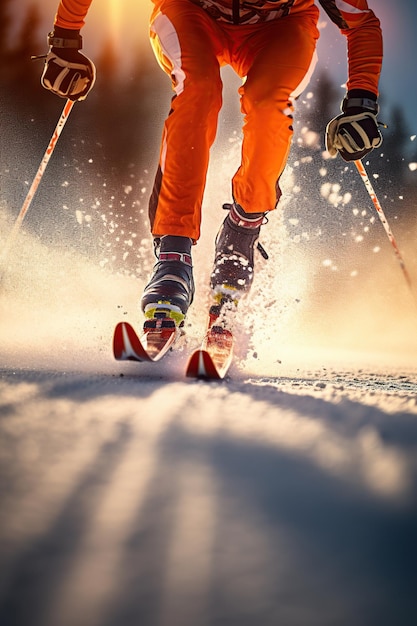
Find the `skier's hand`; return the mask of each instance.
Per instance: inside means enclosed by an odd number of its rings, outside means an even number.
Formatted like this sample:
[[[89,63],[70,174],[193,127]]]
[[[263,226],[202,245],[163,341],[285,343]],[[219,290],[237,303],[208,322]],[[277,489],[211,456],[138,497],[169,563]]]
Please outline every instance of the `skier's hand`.
[[[378,111],[378,106],[373,99],[365,98],[355,98],[347,96],[342,103],[342,113],[329,122],[326,129],[326,146],[330,156],[336,157],[339,152],[341,156],[345,161],[350,161],[362,159],[368,153],[382,144],[382,137],[378,127],[377,115]]]
[[[44,68],[41,78],[41,84],[47,89],[59,96],[73,100],[84,100],[95,83],[96,71],[93,62],[79,51],[82,46],[82,40],[78,31],[71,31],[64,29],[60,29],[56,27],[53,33],[48,36],[48,40],[51,45],[49,52],[46,56]]]

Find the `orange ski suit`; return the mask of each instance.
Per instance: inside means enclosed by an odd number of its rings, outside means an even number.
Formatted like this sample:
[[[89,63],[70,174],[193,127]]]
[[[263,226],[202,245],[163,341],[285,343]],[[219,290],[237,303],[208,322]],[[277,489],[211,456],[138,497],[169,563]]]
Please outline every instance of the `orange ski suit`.
[[[218,115],[222,104],[221,65],[230,65],[243,80],[239,91],[244,118],[241,163],[232,181],[233,196],[246,212],[266,212],[275,208],[280,197],[279,180],[286,163],[293,132],[292,122],[293,102],[307,84],[314,66],[316,42],[318,38],[317,21],[319,12],[313,0],[153,0],[155,5],[150,22],[151,42],[158,62],[171,79],[174,92],[171,109],[164,126],[158,171],[149,205],[149,216],[154,236],[177,235],[189,237],[196,241],[200,234],[201,208],[209,159],[209,151],[216,135]],[[348,60],[348,90],[355,89],[367,90],[377,95],[382,59],[382,39],[379,21],[364,0],[319,0],[321,5],[347,38]],[[65,28],[80,28],[91,0],[61,0],[55,24]]]

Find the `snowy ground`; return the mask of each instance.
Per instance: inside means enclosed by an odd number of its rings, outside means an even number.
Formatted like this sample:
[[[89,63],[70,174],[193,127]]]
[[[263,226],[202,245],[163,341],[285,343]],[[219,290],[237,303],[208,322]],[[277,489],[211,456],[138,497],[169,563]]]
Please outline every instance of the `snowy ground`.
[[[173,625],[204,624],[367,625],[371,624],[412,626],[416,621],[416,459],[417,435],[416,376],[351,371],[312,372],[282,377],[236,379],[224,384],[187,383],[150,373],[142,380],[132,368],[121,378],[118,374],[49,370],[4,369],[1,373],[1,501],[1,623],[9,625]]]

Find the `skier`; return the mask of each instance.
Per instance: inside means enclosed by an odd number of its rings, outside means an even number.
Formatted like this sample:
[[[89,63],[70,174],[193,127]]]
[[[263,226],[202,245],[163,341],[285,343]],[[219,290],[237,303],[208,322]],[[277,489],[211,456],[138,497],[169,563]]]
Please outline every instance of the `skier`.
[[[158,62],[171,79],[174,93],[170,112],[164,125],[159,164],[149,205],[149,216],[157,261],[150,281],[145,288],[141,304],[146,317],[152,317],[161,308],[178,323],[182,322],[193,299],[194,291],[191,252],[200,235],[201,208],[209,159],[209,150],[215,138],[217,121],[222,102],[221,66],[229,64],[243,80],[239,89],[241,108],[244,118],[241,163],[232,180],[233,202],[216,238],[214,266],[210,277],[215,301],[234,300],[248,292],[253,279],[254,247],[266,214],[276,208],[281,194],[279,180],[285,166],[293,133],[292,119],[295,100],[306,86],[314,68],[316,55],[318,9],[313,0],[153,0],[154,6],[150,21],[150,40]],[[348,57],[347,91],[341,105],[341,112],[326,127],[326,145],[331,157],[339,154],[347,161],[360,159],[383,141],[378,128],[378,85],[382,61],[382,35],[379,21],[365,0],[319,0],[320,4],[346,37]],[[41,80],[43,86],[62,97],[83,100],[95,83],[94,63],[81,53],[82,43],[80,32],[92,0],[60,0],[53,29],[47,38],[50,46]]]

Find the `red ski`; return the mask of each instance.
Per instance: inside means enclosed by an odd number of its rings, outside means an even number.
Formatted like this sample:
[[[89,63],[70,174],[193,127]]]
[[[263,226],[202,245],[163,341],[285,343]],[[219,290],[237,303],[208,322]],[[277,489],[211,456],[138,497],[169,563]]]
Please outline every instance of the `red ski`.
[[[223,298],[218,302],[210,307],[207,331],[200,347],[192,353],[187,364],[186,375],[187,377],[211,380],[216,380],[225,378],[233,359],[234,339],[232,331],[227,327],[234,316],[234,312],[236,311],[237,301],[227,298]]]
[[[207,379],[222,379],[225,377],[233,359],[233,349],[234,341],[232,332],[221,326],[212,325],[208,330],[200,348],[194,351],[189,360],[186,372],[187,377]]]
[[[180,334],[179,330],[175,323],[172,319],[165,317],[156,317],[146,321],[144,325],[143,334],[139,337],[136,332],[130,324],[126,322],[118,323],[114,331],[113,344],[113,352],[116,360],[127,360],[143,362],[156,362],[163,358],[175,343]]]
[[[156,362],[161,360],[170,350],[181,335],[181,327],[177,325],[166,310],[156,311],[154,317],[145,321],[142,336],[138,335],[132,326],[126,322],[121,322],[116,325],[113,340],[113,349],[114,357],[118,360],[127,360],[139,362]],[[234,340],[232,332],[226,326],[224,316],[220,317],[221,305],[214,305],[210,310],[208,329],[200,348],[194,351],[189,359],[186,371],[187,376],[193,378],[216,379],[223,379],[226,375],[232,361],[233,355]]]

